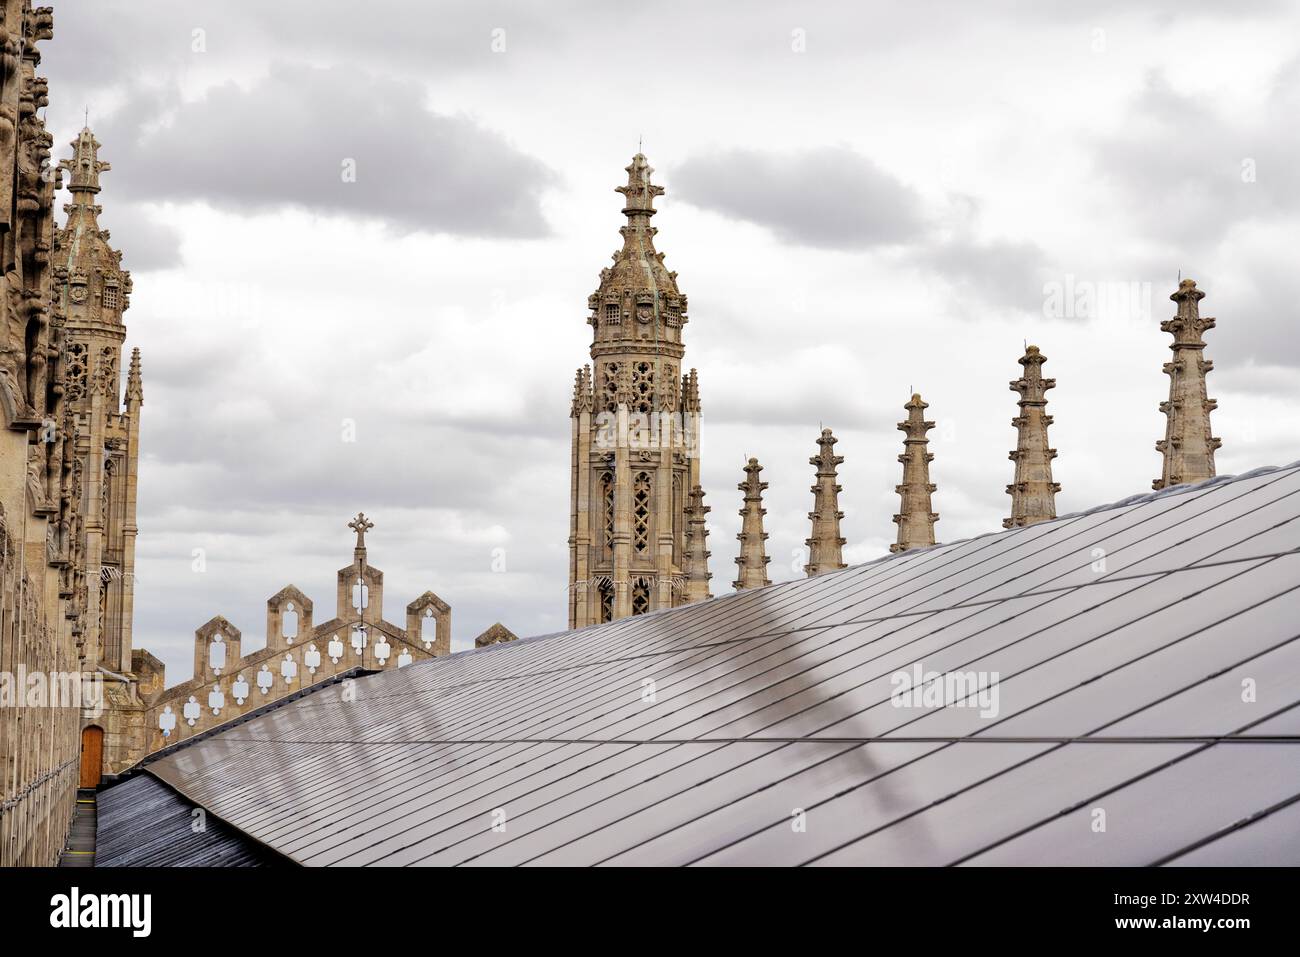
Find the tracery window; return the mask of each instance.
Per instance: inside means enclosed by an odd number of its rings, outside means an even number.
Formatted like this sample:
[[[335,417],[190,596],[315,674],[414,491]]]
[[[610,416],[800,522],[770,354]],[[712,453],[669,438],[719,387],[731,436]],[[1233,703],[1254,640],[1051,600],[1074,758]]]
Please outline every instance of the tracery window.
[[[633,367],[632,386],[635,399],[635,411],[648,415],[653,410],[655,381],[653,364],[647,362],[639,362]]]
[[[600,622],[609,622],[614,620],[614,587],[612,581],[605,580],[600,583],[598,590],[600,603]]]
[[[607,471],[601,473],[600,479],[601,513],[601,526],[600,545],[603,556],[607,559],[612,558],[615,517],[615,487],[613,474]]]
[[[68,348],[67,393],[69,401],[76,401],[84,395],[86,390],[87,374],[86,348],[84,344],[73,343]]]
[[[632,599],[632,614],[637,615],[644,614],[650,610],[650,591],[648,582],[644,580],[638,580],[634,585]]]
[[[100,365],[105,371],[105,376],[111,387],[116,390],[119,378],[117,364],[117,355],[115,350],[110,346],[104,346],[101,350]]]
[[[633,543],[635,551],[642,553],[648,550],[650,538],[650,517],[652,488],[650,475],[646,472],[637,472],[633,487]]]
[[[617,362],[607,362],[603,367],[603,375],[602,388],[605,398],[605,405],[608,411],[617,412],[617,406],[621,365]]]

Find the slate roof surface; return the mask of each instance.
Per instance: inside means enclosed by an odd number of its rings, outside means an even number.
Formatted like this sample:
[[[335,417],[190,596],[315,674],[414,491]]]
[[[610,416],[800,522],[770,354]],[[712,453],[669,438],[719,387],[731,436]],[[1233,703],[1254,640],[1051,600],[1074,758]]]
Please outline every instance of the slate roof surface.
[[[292,866],[281,855],[257,844],[239,831],[205,815],[195,817],[195,806],[153,776],[141,775],[102,791],[98,797],[98,828],[95,867],[176,866],[230,867],[237,866]]]
[[[617,622],[434,659],[322,689],[239,725],[148,760],[143,769],[264,845],[308,865],[707,864],[1300,864],[1300,468],[1299,464],[1133,498],[1084,513]],[[981,707],[899,707],[890,694],[918,664],[921,671],[997,682]]]

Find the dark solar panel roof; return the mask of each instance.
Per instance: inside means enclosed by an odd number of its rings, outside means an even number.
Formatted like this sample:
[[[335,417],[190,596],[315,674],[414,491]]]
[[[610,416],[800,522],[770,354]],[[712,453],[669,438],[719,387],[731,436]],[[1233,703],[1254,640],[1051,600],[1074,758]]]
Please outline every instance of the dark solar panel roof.
[[[293,866],[291,862],[203,812],[195,815],[195,806],[155,778],[143,774],[124,781],[98,794],[98,826],[95,867],[149,866]]]
[[[1196,864],[1300,862],[1300,465],[1137,498],[1052,521],[618,622],[419,663],[329,688],[150,762],[147,770],[244,832],[303,864]],[[891,694],[917,666],[965,705],[957,678],[996,683],[981,706],[901,706]]]

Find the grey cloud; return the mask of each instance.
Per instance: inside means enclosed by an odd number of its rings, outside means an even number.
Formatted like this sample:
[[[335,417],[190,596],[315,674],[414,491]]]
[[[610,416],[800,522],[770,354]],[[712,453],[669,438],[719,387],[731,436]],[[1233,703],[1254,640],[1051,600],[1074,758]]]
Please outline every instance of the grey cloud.
[[[1298,317],[1289,291],[1295,280],[1295,246],[1285,248],[1257,248],[1247,267],[1225,270],[1225,281],[1219,281],[1216,274],[1193,275],[1207,295],[1201,306],[1201,314],[1216,317],[1216,328],[1207,333],[1207,354],[1221,368],[1237,364],[1300,366],[1300,337],[1297,333]],[[1172,314],[1173,303],[1163,303]]]
[[[1300,170],[1294,160],[1300,149],[1300,128],[1288,120],[1300,107],[1300,61],[1292,61],[1279,73],[1258,117],[1224,112],[1208,97],[1176,92],[1162,75],[1154,72],[1134,99],[1120,131],[1099,141],[1092,158],[1098,184],[1097,199],[1110,205],[1117,220],[1134,223],[1148,235],[1185,254],[1212,250],[1223,241],[1234,224],[1251,220],[1270,220],[1300,214]],[[1253,180],[1244,177],[1253,166]]]
[[[737,149],[687,159],[673,174],[673,186],[678,196],[688,203],[766,227],[784,241],[821,248],[856,249],[904,243],[916,239],[924,229],[919,200],[915,193],[868,158],[846,147],[831,147],[786,154]]]
[[[127,202],[112,202],[106,199],[104,212],[100,219],[101,225],[110,230],[112,245],[124,251],[123,266],[135,272],[166,269],[178,266],[182,264],[181,247],[182,237],[179,229],[142,204]]]
[[[994,240],[980,241],[969,237],[932,242],[915,250],[915,263],[952,286],[959,292],[969,291],[982,302],[1028,311],[1041,311],[1043,302],[1042,281],[1047,260],[1043,250],[1029,241]]]
[[[1032,242],[976,239],[974,228],[979,209],[977,201],[967,196],[949,196],[945,217],[955,222],[946,224],[926,213],[916,192],[859,153],[843,146],[783,154],[748,150],[734,150],[688,160],[673,176],[674,191],[690,204],[768,228],[781,240],[797,245],[849,251],[886,247],[886,251],[898,252],[904,262],[961,289],[971,290],[985,302],[1028,309],[1041,308],[1044,252]]]
[[[425,108],[423,88],[416,84],[370,76],[354,69],[278,66],[249,90],[230,83],[213,88],[197,102],[155,101],[138,91],[130,107],[96,127],[114,166],[114,193],[154,201],[208,201],[225,210],[266,211],[291,207],[388,223],[401,231],[492,237],[536,237],[549,233],[539,205],[542,192],[556,180],[554,172],[467,116],[436,115]]]

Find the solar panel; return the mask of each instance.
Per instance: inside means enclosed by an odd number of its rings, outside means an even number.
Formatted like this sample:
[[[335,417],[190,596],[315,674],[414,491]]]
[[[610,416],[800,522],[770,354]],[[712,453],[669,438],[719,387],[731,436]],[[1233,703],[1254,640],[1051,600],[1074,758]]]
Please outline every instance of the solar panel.
[[[310,865],[751,864],[1252,863],[1253,850],[1267,843],[1269,860],[1299,863],[1300,781],[1300,465],[1150,495],[1056,520],[620,621],[445,657],[319,689],[262,716],[152,757],[140,768],[278,853]],[[898,695],[917,672],[933,700]]]

